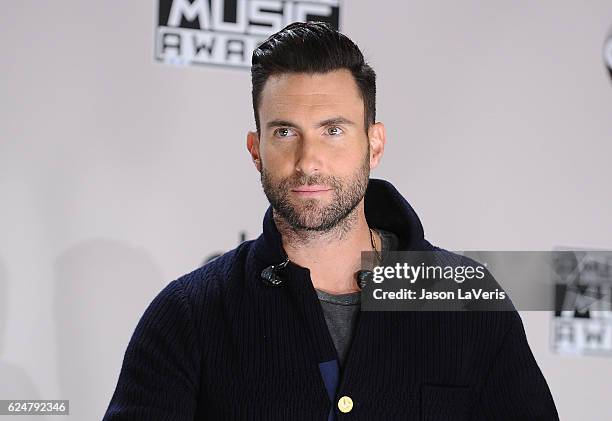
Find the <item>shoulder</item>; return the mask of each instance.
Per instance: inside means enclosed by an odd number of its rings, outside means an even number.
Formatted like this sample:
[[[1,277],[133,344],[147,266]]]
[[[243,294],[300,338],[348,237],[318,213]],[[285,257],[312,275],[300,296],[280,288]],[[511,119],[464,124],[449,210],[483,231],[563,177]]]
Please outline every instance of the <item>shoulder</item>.
[[[181,276],[172,282],[178,284],[177,287],[182,289],[185,295],[190,301],[199,299],[198,297],[215,295],[223,292],[237,276],[243,277],[244,268],[251,259],[252,247],[254,240],[250,240],[242,243],[235,248],[226,252],[192,271]]]
[[[149,306],[147,313],[176,314],[186,324],[194,326],[196,330],[203,324],[208,324],[217,319],[229,301],[236,301],[235,293],[228,290],[239,291],[245,289],[240,287],[245,281],[244,268],[250,259],[252,241],[246,241],[235,248],[221,255],[201,266],[169,282],[157,295]],[[232,288],[233,283],[238,287]]]
[[[480,325],[482,329],[489,332],[500,339],[504,338],[509,331],[522,330],[522,320],[510,296],[503,286],[503,280],[496,279],[487,266],[486,262],[480,262],[467,256],[453,252],[438,246],[433,245],[425,240],[427,244],[424,249],[432,252],[431,264],[444,268],[451,267],[473,268],[484,275],[480,277],[476,277],[465,281],[460,285],[463,290],[490,292],[489,297],[503,297],[499,299],[485,299],[479,298],[466,301],[463,312],[469,313],[467,317]]]

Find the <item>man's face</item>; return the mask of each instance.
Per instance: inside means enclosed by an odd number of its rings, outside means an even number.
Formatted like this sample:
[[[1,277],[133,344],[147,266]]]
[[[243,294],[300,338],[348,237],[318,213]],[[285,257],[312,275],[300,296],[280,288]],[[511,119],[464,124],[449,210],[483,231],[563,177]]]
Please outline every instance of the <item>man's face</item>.
[[[260,128],[259,148],[262,186],[267,197],[273,207],[294,229],[316,231],[328,231],[341,221],[360,203],[366,191],[370,170],[370,148],[364,124],[364,104],[352,74],[347,70],[339,70],[323,74],[283,74],[269,78],[264,87],[259,108]]]

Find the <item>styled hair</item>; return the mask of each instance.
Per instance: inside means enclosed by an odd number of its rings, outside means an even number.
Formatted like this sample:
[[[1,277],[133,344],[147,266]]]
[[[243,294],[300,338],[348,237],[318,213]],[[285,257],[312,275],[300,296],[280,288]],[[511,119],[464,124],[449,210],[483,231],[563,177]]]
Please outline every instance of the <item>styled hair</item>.
[[[272,35],[254,50],[252,57],[251,77],[252,81],[252,96],[255,121],[258,134],[260,134],[260,124],[258,112],[262,91],[266,82],[270,76],[286,73],[326,73],[334,70],[347,69],[351,72],[358,87],[364,103],[364,126],[366,130],[375,122],[376,104],[376,75],[374,70],[366,63],[362,53],[355,43],[325,22],[294,22]]]

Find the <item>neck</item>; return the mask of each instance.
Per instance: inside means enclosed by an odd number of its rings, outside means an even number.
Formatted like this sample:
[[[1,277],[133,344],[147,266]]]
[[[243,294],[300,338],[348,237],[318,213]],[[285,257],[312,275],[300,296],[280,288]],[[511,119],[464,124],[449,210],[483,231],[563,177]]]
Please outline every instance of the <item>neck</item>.
[[[372,247],[369,227],[365,217],[363,199],[356,208],[333,228],[326,232],[294,229],[279,215],[273,210],[274,221],[282,237],[283,248],[291,261],[310,270],[311,278],[314,287],[333,294],[337,294],[358,291],[355,274],[361,267],[361,251],[371,251]],[[374,232],[376,248],[380,250],[380,240]]]

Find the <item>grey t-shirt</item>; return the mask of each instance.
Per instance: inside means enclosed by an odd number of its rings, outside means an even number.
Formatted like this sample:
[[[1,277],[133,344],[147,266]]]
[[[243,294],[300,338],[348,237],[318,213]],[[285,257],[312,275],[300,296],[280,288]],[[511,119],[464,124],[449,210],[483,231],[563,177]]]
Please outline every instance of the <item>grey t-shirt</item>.
[[[327,325],[336,349],[341,367],[343,366],[346,359],[354,331],[357,323],[361,300],[360,292],[354,292],[343,294],[330,294],[319,289],[315,289],[322,307]],[[384,252],[397,250],[398,243],[398,239],[395,234],[385,230],[377,229],[382,241],[381,249]]]

